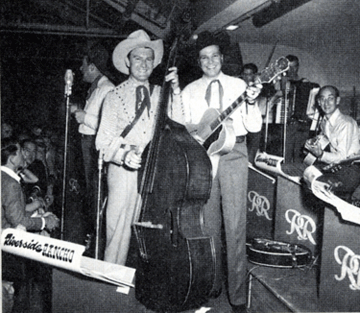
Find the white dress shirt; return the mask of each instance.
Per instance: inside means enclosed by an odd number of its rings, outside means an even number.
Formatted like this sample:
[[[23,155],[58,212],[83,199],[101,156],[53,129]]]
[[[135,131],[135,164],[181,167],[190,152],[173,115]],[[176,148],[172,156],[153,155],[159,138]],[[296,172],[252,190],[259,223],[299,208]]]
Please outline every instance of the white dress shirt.
[[[114,88],[114,84],[105,76],[102,76],[98,82],[97,87],[86,101],[86,106],[85,104],[84,111],[86,112],[85,116],[84,123],[79,125],[79,133],[86,135],[95,135],[97,131],[99,122],[99,117],[102,105],[105,98],[108,92]]]
[[[329,119],[324,119],[325,123],[321,124],[322,135],[323,133],[329,140],[330,152],[324,151],[323,155],[320,160],[323,162],[330,164],[331,163],[336,163],[345,159],[351,156],[360,152],[360,146],[359,139],[360,139],[358,126],[355,120],[349,116],[341,113],[339,109],[335,109],[337,110],[331,115]]]
[[[214,79],[218,79],[222,86],[224,94],[223,97],[223,110],[230,106],[237,98],[245,92],[247,85],[242,79],[237,78],[226,75],[221,72],[218,77],[211,79],[204,76],[186,86],[181,95],[184,107],[186,124],[198,124],[200,121],[204,113],[209,107],[209,106],[205,98],[206,91],[208,86]],[[261,113],[257,104],[249,105],[245,103],[234,111],[231,116],[236,136],[240,136],[245,135],[249,132],[257,132],[261,130],[262,122],[262,118]],[[219,103],[214,103],[213,98],[218,99],[218,96],[212,96],[212,100],[210,106],[216,109],[220,108]],[[218,88],[216,88],[214,92],[218,92]]]

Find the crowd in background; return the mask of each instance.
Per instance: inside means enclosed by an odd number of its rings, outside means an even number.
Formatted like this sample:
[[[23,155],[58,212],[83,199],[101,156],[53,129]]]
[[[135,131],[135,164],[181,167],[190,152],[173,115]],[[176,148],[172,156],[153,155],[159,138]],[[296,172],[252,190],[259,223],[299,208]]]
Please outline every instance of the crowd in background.
[[[63,162],[63,145],[61,141],[61,134],[56,130],[35,124],[28,129],[14,126],[10,121],[4,120],[1,124],[2,171],[1,175],[2,213],[2,229],[10,228],[31,231],[44,236],[58,237],[57,231],[59,224],[59,210],[61,198],[61,182]],[[25,308],[31,307],[30,300],[30,291],[36,288],[41,299],[38,303],[40,303],[45,313],[50,308],[51,284],[51,268],[45,265],[2,252],[3,312],[21,312]]]

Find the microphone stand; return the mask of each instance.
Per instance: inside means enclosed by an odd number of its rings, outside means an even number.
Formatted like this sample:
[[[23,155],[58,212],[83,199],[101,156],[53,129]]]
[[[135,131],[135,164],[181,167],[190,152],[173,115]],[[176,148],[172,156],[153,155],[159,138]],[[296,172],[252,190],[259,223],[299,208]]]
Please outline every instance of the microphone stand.
[[[97,201],[96,222],[96,228],[95,249],[95,259],[99,259],[99,245],[101,233],[101,225],[102,197],[102,192],[101,194],[102,186],[102,179],[103,159],[103,155],[100,151],[98,161],[98,180],[97,197]]]
[[[286,150],[287,138],[287,125],[289,116],[288,112],[289,106],[289,97],[290,85],[290,81],[286,81],[285,88],[284,108],[284,128],[283,147],[283,155],[285,162],[283,163],[287,163],[290,161],[286,159],[286,154],[287,148]]]
[[[268,137],[269,118],[269,110],[270,112],[269,106],[270,108],[268,98],[266,98],[266,106],[265,127],[265,132],[264,145],[264,149],[265,153],[267,151]]]
[[[61,218],[61,240],[64,240],[64,221],[65,213],[66,191],[67,170],[68,140],[69,127],[70,115],[70,96],[72,92],[73,75],[71,70],[67,69],[65,76],[65,87],[66,107],[66,111],[65,134],[64,153],[63,164],[63,178],[62,195]]]

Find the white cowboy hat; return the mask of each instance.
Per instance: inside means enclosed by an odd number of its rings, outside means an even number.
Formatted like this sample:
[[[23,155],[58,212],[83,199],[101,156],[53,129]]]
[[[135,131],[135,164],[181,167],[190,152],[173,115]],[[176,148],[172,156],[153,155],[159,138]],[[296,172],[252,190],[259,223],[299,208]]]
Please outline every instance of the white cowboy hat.
[[[154,60],[154,68],[160,64],[163,56],[163,42],[161,39],[152,41],[148,35],[144,30],[137,30],[129,35],[126,39],[121,42],[115,47],[112,57],[114,65],[116,69],[125,74],[129,74],[129,69],[126,64],[125,61],[128,55],[133,49],[142,47],[151,48],[154,52],[155,59]]]

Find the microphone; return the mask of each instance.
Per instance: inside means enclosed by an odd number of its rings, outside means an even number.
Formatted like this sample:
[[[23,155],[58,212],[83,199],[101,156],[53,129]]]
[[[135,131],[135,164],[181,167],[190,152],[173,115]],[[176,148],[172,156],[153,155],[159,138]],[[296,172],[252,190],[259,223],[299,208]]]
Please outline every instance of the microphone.
[[[72,92],[73,78],[73,73],[71,69],[67,69],[65,75],[64,79],[65,81],[65,96],[70,96]]]

